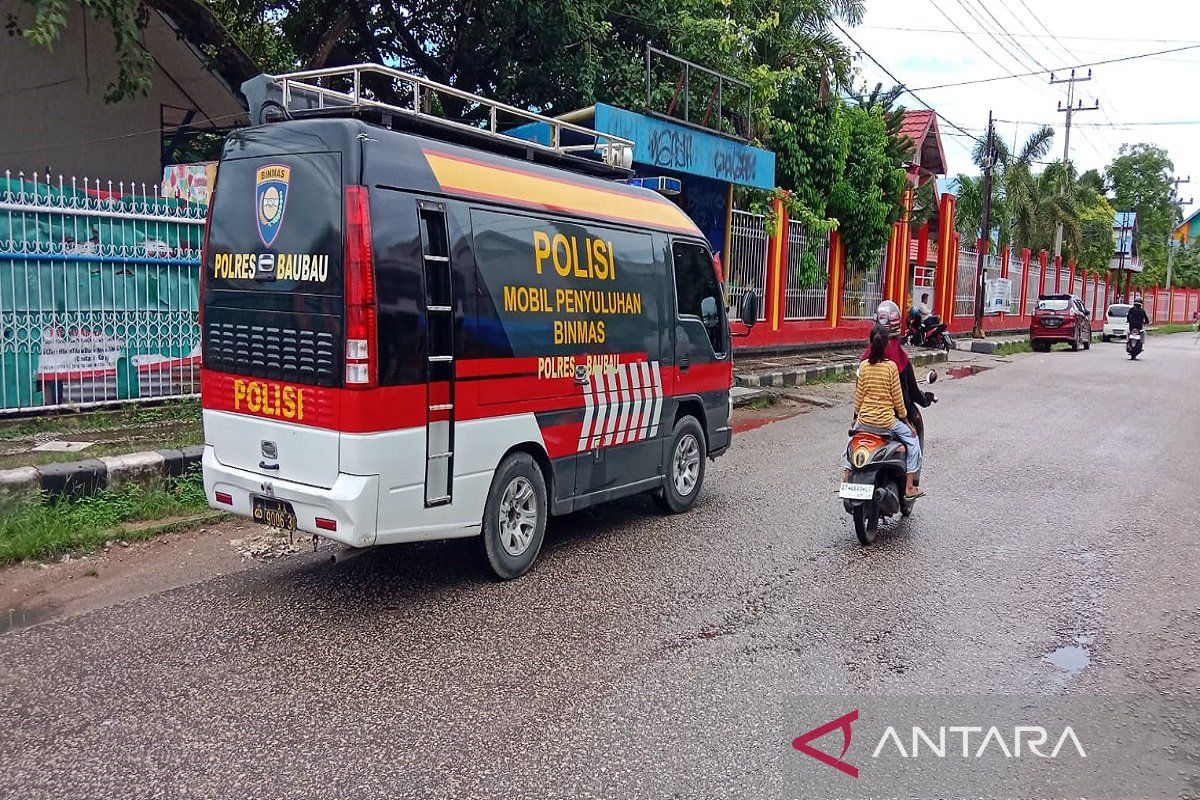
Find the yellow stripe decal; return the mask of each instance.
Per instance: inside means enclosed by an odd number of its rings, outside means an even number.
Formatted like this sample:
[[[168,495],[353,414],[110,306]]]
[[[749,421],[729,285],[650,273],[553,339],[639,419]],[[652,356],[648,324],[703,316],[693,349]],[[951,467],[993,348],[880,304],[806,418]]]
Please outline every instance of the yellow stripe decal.
[[[680,208],[669,201],[631,196],[619,190],[609,191],[569,181],[550,178],[519,170],[489,165],[448,156],[425,149],[425,156],[439,184],[448,193],[463,193],[584,216],[631,222],[655,228],[664,228],[696,235],[699,230]]]

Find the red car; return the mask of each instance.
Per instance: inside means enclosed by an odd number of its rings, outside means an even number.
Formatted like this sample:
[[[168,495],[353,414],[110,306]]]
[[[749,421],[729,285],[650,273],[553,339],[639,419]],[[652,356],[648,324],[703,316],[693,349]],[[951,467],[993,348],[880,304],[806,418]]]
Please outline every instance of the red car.
[[[1039,295],[1030,326],[1030,341],[1033,350],[1046,353],[1054,343],[1063,342],[1070,344],[1072,350],[1090,349],[1092,338],[1092,331],[1089,312],[1078,298],[1068,294]]]

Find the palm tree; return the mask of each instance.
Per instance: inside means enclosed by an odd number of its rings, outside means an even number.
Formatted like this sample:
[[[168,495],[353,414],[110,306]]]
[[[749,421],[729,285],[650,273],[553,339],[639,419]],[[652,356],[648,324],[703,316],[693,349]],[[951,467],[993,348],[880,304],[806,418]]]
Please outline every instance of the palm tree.
[[[1032,167],[1047,155],[1055,133],[1049,126],[1042,126],[1027,138],[1015,155],[1002,140],[997,138],[994,143],[997,156],[992,188],[991,226],[997,231],[997,247],[1008,245],[1031,246],[1018,233],[1029,230],[1036,179]],[[973,243],[980,235],[983,200],[982,176],[957,176],[959,187],[957,210],[958,229],[967,241]],[[985,168],[986,150],[984,140],[979,140],[972,151],[973,161],[981,171]]]
[[[1036,180],[1033,173],[1033,165],[1045,158],[1053,142],[1054,130],[1048,126],[1041,126],[1029,136],[1015,155],[1009,154],[1006,146],[1000,143],[1002,171],[1000,181],[1003,188],[1006,225],[1001,228],[1002,243],[1023,247],[1032,247],[1020,234],[1021,231],[1028,231],[1032,225],[1033,203]],[[982,148],[977,148],[976,158],[982,157]]]

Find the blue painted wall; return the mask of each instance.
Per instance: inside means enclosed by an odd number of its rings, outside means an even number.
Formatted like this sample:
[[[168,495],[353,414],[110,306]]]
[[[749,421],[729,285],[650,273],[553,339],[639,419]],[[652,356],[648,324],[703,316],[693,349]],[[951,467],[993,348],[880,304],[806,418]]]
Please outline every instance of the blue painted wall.
[[[676,172],[770,190],[775,187],[775,156],[772,152],[720,136],[668,121],[603,104],[596,104],[594,129],[633,140],[635,144],[634,161],[637,165],[651,166]]]

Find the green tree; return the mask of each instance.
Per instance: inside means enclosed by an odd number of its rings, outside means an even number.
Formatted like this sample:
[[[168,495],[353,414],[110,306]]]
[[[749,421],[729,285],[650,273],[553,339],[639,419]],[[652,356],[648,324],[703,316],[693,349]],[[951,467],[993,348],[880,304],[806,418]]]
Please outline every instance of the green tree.
[[[889,238],[890,224],[898,217],[899,207],[895,200],[903,192],[907,179],[905,171],[895,165],[888,153],[887,123],[882,109],[877,106],[870,108],[850,107],[845,110],[850,151],[855,157],[848,159],[844,174],[834,185],[828,204],[829,215],[838,220],[845,244],[848,262],[861,267],[870,267]]]
[[[1081,208],[1079,213],[1081,226],[1082,244],[1077,263],[1083,269],[1090,271],[1106,270],[1116,246],[1113,228],[1116,210],[1105,196],[1095,191],[1095,182],[1085,173],[1078,182],[1086,189],[1093,192],[1092,199]]]
[[[1018,248],[1030,246],[1017,232],[1026,233],[1034,227],[1032,216],[1035,212],[1033,198],[1037,187],[1032,167],[1047,155],[1055,133],[1049,126],[1043,126],[1031,134],[1013,154],[1001,138],[995,139],[996,161],[992,190],[991,223],[994,231],[988,235],[996,249],[1008,244]],[[982,176],[969,176],[960,173],[957,178],[960,187],[956,212],[956,227],[967,242],[975,242],[980,236],[983,200]],[[979,141],[973,149],[972,157],[976,166],[982,171],[986,155],[984,142]]]
[[[819,82],[812,78],[795,77],[783,86],[774,106],[765,137],[765,145],[776,154],[776,181],[780,187],[792,193],[796,215],[812,225],[828,218],[828,201],[835,184],[844,174],[850,153],[849,129],[844,108],[839,100],[818,98]]]
[[[1166,151],[1158,146],[1143,144],[1122,144],[1117,157],[1106,168],[1106,179],[1112,191],[1115,206],[1118,211],[1133,211],[1137,213],[1138,235],[1138,249],[1145,271],[1134,279],[1143,285],[1148,281],[1161,280],[1165,275],[1167,239],[1178,218],[1178,209],[1173,200],[1171,179],[1174,165]]]

